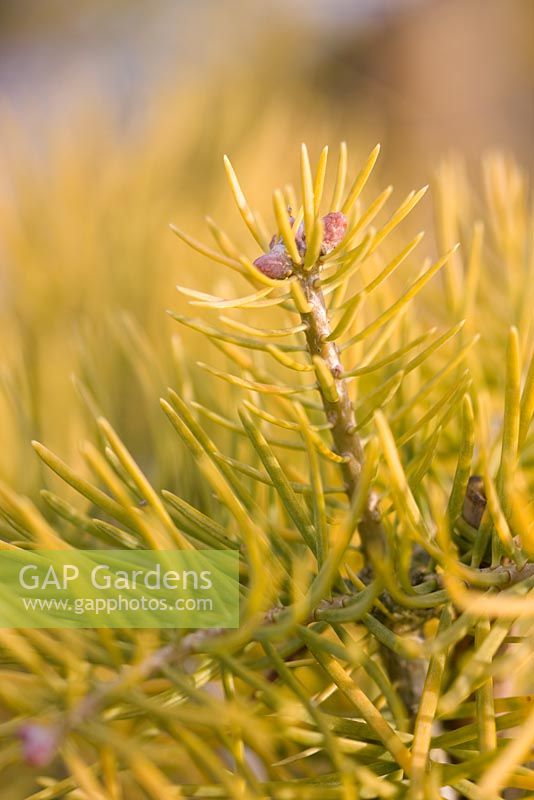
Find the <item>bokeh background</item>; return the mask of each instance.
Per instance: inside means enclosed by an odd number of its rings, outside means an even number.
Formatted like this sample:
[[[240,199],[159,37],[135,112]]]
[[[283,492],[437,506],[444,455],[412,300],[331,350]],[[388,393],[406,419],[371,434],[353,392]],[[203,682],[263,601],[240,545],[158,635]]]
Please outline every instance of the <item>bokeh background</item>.
[[[534,3],[529,0],[242,0],[114,0],[1,0],[0,11],[0,475],[15,488],[35,498],[46,480],[28,443],[38,437],[77,467],[79,439],[94,430],[94,413],[106,414],[156,483],[176,484],[181,478],[157,399],[167,384],[186,383],[181,352],[193,362],[203,344],[193,338],[176,339],[176,326],[163,312],[180,304],[173,287],[177,282],[220,293],[229,278],[190,252],[168,230],[171,221],[207,242],[204,217],[208,212],[240,241],[245,238],[222,176],[221,154],[230,153],[252,204],[268,216],[272,188],[297,175],[299,143],[305,140],[316,158],[322,144],[348,140],[352,171],[378,140],[384,146],[374,188],[393,182],[398,203],[407,190],[435,180],[443,156],[459,153],[476,188],[481,183],[479,160],[484,151],[500,147],[530,171],[533,165],[534,103]],[[432,203],[427,199],[418,213],[418,226],[432,223]],[[254,258],[250,241],[242,244]]]

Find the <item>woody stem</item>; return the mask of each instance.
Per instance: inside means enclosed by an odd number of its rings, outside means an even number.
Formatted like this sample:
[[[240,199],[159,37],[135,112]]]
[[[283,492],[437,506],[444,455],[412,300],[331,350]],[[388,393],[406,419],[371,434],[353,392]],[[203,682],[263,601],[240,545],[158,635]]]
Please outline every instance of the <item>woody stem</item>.
[[[346,381],[343,377],[343,369],[337,344],[329,340],[331,329],[323,293],[320,286],[319,269],[317,265],[313,269],[299,273],[299,280],[310,310],[300,315],[306,326],[305,334],[310,356],[320,356],[330,372],[335,385],[337,398],[332,401],[320,387],[325,414],[330,427],[336,452],[344,458],[342,469],[346,492],[350,500],[355,496],[358,486],[364,458],[363,446],[356,428],[356,420]],[[372,552],[373,558],[386,553],[386,536],[374,498],[370,495],[359,528],[363,548],[368,555]]]
[[[298,277],[310,310],[300,315],[306,326],[305,333],[310,356],[320,356],[330,372],[335,386],[335,400],[330,399],[319,384],[324,410],[331,429],[334,445],[338,454],[344,457],[342,469],[347,497],[352,500],[357,491],[364,458],[363,446],[358,434],[354,409],[349,395],[337,344],[330,340],[331,328],[323,293],[320,286],[319,269],[316,265],[312,270],[301,272]],[[407,711],[413,721],[417,712],[418,702],[426,674],[427,663],[420,659],[406,659],[382,647],[382,655],[391,680],[396,687]],[[363,550],[369,563],[387,557],[387,538],[375,492],[370,492],[358,529]],[[402,635],[405,631],[400,629],[398,634]]]

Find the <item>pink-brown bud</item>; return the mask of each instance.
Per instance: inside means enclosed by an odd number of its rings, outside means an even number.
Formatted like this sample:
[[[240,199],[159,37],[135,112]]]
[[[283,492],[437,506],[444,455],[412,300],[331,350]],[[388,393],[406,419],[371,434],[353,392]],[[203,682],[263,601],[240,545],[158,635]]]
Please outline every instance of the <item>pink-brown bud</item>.
[[[275,236],[271,239],[269,252],[261,255],[253,263],[263,274],[272,279],[283,280],[293,275],[293,263],[281,237]],[[343,212],[330,212],[322,218],[323,228],[323,238],[320,252],[322,256],[328,255],[344,238],[347,228],[347,220]],[[295,241],[299,254],[304,258],[307,246],[304,225],[302,222],[295,233]],[[290,221],[293,225],[294,220],[290,215]]]
[[[274,244],[268,252],[255,259],[254,264],[263,274],[272,279],[281,280],[290,277],[293,271],[293,264],[284,244],[280,242]]]
[[[347,220],[345,216],[342,212],[330,212],[322,218],[324,229],[323,239],[321,247],[321,255],[328,255],[343,239],[346,233],[347,227]]]
[[[56,728],[36,723],[29,723],[22,726],[19,731],[19,737],[22,743],[22,748],[24,759],[28,765],[38,767],[42,767],[48,765],[54,757],[58,746],[58,734]]]

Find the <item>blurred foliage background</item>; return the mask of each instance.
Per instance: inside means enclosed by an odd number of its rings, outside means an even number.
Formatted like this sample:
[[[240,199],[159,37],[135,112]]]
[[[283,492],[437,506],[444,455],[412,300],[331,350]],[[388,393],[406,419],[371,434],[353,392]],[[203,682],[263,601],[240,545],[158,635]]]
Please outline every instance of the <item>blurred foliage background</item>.
[[[166,385],[184,385],[180,347],[194,360],[205,345],[195,337],[171,340],[177,330],[163,310],[180,306],[173,286],[178,282],[220,294],[227,278],[178,243],[166,225],[171,221],[207,241],[202,222],[207,211],[240,242],[241,226],[233,213],[219,162],[227,151],[245,180],[248,197],[270,219],[271,188],[297,172],[297,144],[305,139],[316,157],[322,144],[348,139],[353,170],[377,140],[384,145],[378,180],[394,178],[397,203],[408,189],[433,180],[439,159],[449,151],[461,151],[476,188],[463,208],[472,218],[480,187],[479,155],[498,145],[531,169],[534,120],[534,4],[526,0],[272,0],[263,4],[228,0],[129,2],[46,0],[1,0],[0,13],[0,427],[0,475],[18,490],[38,499],[38,489],[53,480],[42,473],[28,443],[37,437],[82,470],[77,445],[92,424],[86,406],[98,407],[109,418],[153,480],[190,498],[194,491],[170,440],[157,400]],[[432,204],[426,200],[417,225],[432,222]],[[435,300],[428,307],[429,317],[442,312]]]

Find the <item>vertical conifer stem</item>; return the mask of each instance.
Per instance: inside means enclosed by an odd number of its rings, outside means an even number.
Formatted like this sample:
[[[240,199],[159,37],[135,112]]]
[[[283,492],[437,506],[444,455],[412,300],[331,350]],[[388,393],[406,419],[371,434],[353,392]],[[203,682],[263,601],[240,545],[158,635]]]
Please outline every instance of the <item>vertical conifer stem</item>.
[[[310,357],[319,356],[326,365],[334,381],[337,399],[333,400],[319,387],[327,420],[331,427],[332,438],[337,453],[345,458],[342,468],[347,496],[352,500],[357,490],[364,457],[363,445],[356,429],[356,418],[341,364],[339,349],[335,341],[330,340],[331,328],[325,301],[320,285],[319,270],[317,266],[310,270],[301,272],[299,278],[305,297],[310,307],[309,311],[301,313],[302,320],[306,325],[305,333]],[[383,658],[392,682],[396,686],[411,721],[415,719],[421,690],[425,679],[427,663],[419,659],[410,660],[402,658],[383,647]],[[371,563],[378,558],[385,558],[387,553],[387,537],[382,522],[376,494],[371,492],[358,528],[363,550]]]
[[[299,280],[310,309],[300,315],[306,326],[305,334],[310,357],[319,356],[326,365],[332,377],[336,389],[337,399],[332,401],[320,387],[324,410],[330,426],[336,452],[346,459],[341,466],[347,495],[351,501],[357,490],[364,457],[363,447],[356,429],[356,420],[346,381],[343,377],[343,370],[338,347],[335,341],[330,341],[331,329],[325,302],[320,283],[319,270],[316,265],[313,269],[299,273]],[[376,497],[371,493],[359,529],[363,548],[369,556],[378,557],[385,555],[386,537],[380,517]]]

